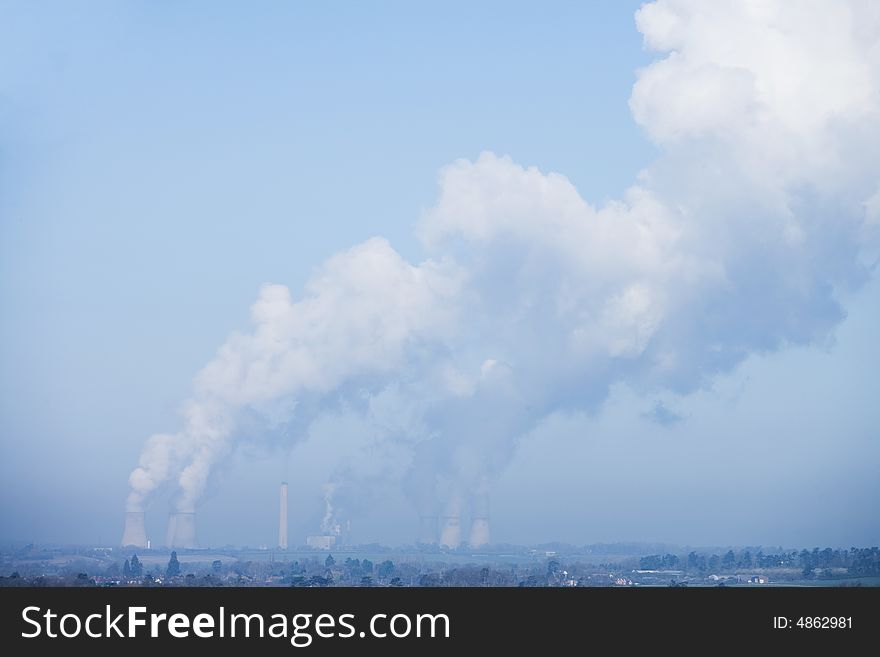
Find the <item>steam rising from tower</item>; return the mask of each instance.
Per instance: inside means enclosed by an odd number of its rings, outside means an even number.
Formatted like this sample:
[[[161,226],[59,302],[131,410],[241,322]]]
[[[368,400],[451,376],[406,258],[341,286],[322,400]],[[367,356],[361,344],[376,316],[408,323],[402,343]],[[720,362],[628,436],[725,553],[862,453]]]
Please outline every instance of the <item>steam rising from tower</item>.
[[[621,198],[594,208],[567,178],[485,152],[474,161],[458,160],[441,170],[437,203],[425,213],[417,230],[428,258],[411,264],[383,238],[372,238],[326,260],[297,297],[284,285],[264,285],[251,311],[252,329],[233,334],[195,379],[178,431],[149,438],[130,480],[128,511],[137,512],[162,484],[176,481],[178,511],[193,512],[216,467],[232,454],[243,437],[264,439],[276,445],[303,439],[315,421],[342,405],[358,414],[374,437],[373,452],[391,445],[414,454],[411,497],[422,519],[422,541],[433,541],[430,518],[442,514],[439,542],[451,547],[460,545],[463,499],[470,503],[470,544],[481,545],[489,541],[488,500],[479,490],[509,463],[519,439],[555,413],[596,411],[617,383],[642,391],[694,392],[756,353],[826,341],[845,314],[840,299],[865,281],[880,251],[880,23],[871,2],[790,3],[783,10],[770,3],[710,3],[679,0],[645,4],[635,17],[647,47],[662,53],[639,73],[629,102],[634,117],[661,152]],[[180,513],[169,536],[169,545],[195,545],[194,515]],[[330,489],[326,496],[325,533],[339,524]],[[132,530],[125,540],[142,542],[142,531]]]

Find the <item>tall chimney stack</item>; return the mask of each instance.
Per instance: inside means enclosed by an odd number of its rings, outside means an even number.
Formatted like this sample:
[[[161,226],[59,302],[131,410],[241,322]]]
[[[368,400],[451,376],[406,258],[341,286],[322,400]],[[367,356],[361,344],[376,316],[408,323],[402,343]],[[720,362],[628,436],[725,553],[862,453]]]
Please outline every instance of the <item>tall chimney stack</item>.
[[[170,515],[166,542],[168,547],[173,548],[193,548],[197,547],[195,524],[195,512],[177,512]]]
[[[144,512],[126,512],[124,530],[123,536],[121,542],[122,547],[131,546],[142,548],[146,548],[148,544],[145,527],[145,516]]]
[[[288,550],[288,486],[287,482],[282,482],[280,486],[280,505],[279,528],[279,536],[278,545],[280,549]]]

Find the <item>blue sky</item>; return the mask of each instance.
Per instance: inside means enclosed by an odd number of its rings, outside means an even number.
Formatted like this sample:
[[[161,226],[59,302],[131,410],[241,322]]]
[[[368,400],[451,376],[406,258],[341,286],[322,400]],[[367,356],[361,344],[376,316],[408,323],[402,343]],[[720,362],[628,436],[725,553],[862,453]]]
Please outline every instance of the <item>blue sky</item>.
[[[0,426],[0,538],[43,541],[117,541],[130,472],[148,435],[175,429],[195,375],[233,331],[247,329],[249,308],[264,283],[284,283],[295,295],[326,258],[379,234],[412,264],[436,255],[418,237],[415,227],[438,201],[438,172],[452,161],[490,151],[542,172],[561,172],[594,207],[622,197],[665,146],[654,121],[635,122],[629,104],[637,71],[659,57],[645,49],[632,15],[641,3],[317,3],[264,3],[257,9],[234,3],[2,3],[0,7],[0,339],[2,351]],[[877,543],[880,527],[869,503],[880,495],[880,454],[875,382],[880,291],[874,279],[838,294],[849,318],[804,347],[758,349],[701,381],[689,395],[641,380],[613,382],[610,397],[584,408],[556,412],[515,440],[519,448],[495,478],[492,501],[495,539],[509,542],[646,540],[696,544],[839,545]],[[275,535],[275,480],[290,480],[293,534],[313,533],[323,512],[321,485],[359,446],[319,438],[358,429],[345,415],[326,417],[290,455],[260,447],[236,451],[200,508],[202,541],[265,544]],[[354,520],[357,539],[392,543],[412,541],[417,517],[398,484],[381,486]],[[150,506],[149,533],[160,536],[169,502],[164,496]],[[675,421],[657,424],[649,419],[659,400]]]

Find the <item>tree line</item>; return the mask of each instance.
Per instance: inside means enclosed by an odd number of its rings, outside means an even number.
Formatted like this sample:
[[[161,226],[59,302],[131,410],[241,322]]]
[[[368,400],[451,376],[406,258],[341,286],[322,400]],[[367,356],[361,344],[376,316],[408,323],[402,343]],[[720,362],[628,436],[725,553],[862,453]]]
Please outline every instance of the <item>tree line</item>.
[[[880,576],[880,547],[837,549],[817,547],[810,551],[805,549],[766,554],[761,549],[754,552],[747,549],[736,552],[729,550],[722,555],[698,553],[694,550],[684,556],[669,553],[665,554],[650,555],[640,558],[639,567],[643,570],[680,570],[694,574],[707,574],[756,568],[760,569],[795,568],[801,569],[806,577],[834,569],[846,569],[847,574],[854,576]]]

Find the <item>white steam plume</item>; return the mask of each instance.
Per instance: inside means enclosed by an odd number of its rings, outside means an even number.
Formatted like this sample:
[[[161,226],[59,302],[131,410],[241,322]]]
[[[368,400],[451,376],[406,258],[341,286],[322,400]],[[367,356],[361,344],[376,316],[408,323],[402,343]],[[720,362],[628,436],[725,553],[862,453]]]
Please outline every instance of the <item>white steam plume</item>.
[[[142,454],[139,467],[130,475],[129,510],[139,510],[147,496],[170,477],[177,477],[180,493],[177,505],[181,511],[192,511],[203,493],[213,467],[230,453],[244,413],[256,414],[276,399],[294,398],[293,413],[315,413],[314,408],[300,400],[327,399],[348,384],[389,377],[418,350],[427,349],[455,326],[455,299],[459,293],[461,275],[453,266],[431,261],[415,266],[406,263],[384,239],[374,238],[330,259],[309,282],[303,299],[293,301],[287,288],[281,285],[265,285],[251,311],[253,332],[233,335],[195,379],[193,398],[186,404],[183,429],[177,434],[152,436]]]
[[[295,301],[285,286],[265,286],[252,311],[253,331],[232,336],[197,378],[180,433],[151,437],[131,478],[130,510],[139,510],[147,496],[166,480],[177,478],[181,510],[191,510],[202,495],[213,467],[234,449],[245,414],[259,414],[276,400],[290,400],[301,431],[336,398],[367,394],[366,414],[390,441],[407,442],[414,451],[413,497],[428,515],[437,515],[441,490],[473,495],[510,458],[516,439],[554,410],[598,406],[614,382],[625,381],[638,388],[693,391],[753,353],[824,341],[844,315],[841,295],[864,282],[876,260],[880,222],[880,4],[868,2],[686,2],[653,2],[637,12],[636,21],[648,47],[665,54],[638,74],[630,104],[635,119],[663,152],[621,199],[595,209],[564,176],[519,166],[510,159],[485,152],[475,161],[459,160],[441,171],[439,201],[422,219],[418,231],[430,258],[417,265],[407,263],[382,239],[372,239],[330,259]]]
[[[338,486],[334,482],[329,482],[324,484],[323,488],[324,494],[325,510],[321,525],[322,532],[325,534],[335,533],[338,526],[334,512],[335,512],[333,496]]]

